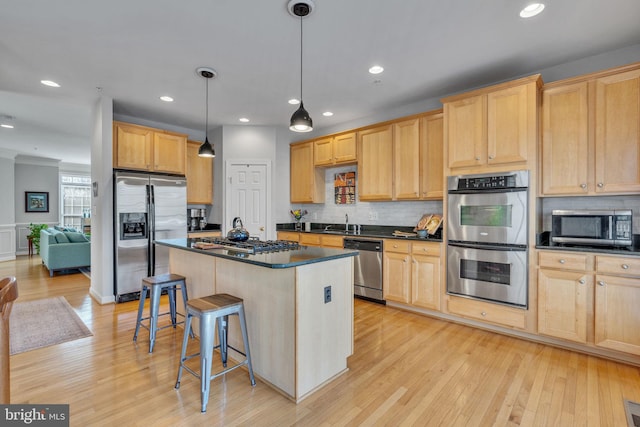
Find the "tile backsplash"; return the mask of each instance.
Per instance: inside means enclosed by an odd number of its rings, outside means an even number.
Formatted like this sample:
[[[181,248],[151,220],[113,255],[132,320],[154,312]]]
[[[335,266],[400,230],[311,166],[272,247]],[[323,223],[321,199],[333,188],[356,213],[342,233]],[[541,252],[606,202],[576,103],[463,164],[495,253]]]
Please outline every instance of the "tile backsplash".
[[[356,171],[356,204],[335,204],[334,195],[334,174],[355,171],[355,165],[336,168],[329,168],[325,170],[325,204],[312,204],[292,205],[292,209],[302,208],[309,212],[302,221],[345,224],[345,214],[348,215],[350,224],[406,226],[415,226],[424,213],[442,213],[442,201],[417,201],[395,202],[363,202],[358,200],[357,191],[358,175]]]

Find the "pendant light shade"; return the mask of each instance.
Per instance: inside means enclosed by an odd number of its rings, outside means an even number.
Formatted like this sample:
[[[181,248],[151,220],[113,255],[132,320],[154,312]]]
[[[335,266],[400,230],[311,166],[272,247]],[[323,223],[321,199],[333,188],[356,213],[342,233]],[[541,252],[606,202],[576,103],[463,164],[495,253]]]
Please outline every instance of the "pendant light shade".
[[[307,112],[304,108],[302,101],[299,107],[293,114],[291,118],[290,125],[290,130],[297,132],[308,132],[313,129],[313,125],[312,120]]]
[[[197,73],[202,77],[206,78],[206,101],[205,108],[206,112],[205,125],[205,141],[199,148],[198,152],[198,156],[203,157],[207,157],[211,158],[215,157],[215,151],[213,147],[208,140],[208,85],[209,79],[213,78],[217,75],[214,69],[202,67],[197,69]]]
[[[310,0],[303,1],[291,0],[288,6],[291,14],[300,18],[300,107],[295,111],[291,117],[289,129],[295,132],[309,132],[313,130],[313,123],[309,113],[305,110],[302,98],[303,56],[303,45],[302,18],[310,14],[314,6],[313,2]]]

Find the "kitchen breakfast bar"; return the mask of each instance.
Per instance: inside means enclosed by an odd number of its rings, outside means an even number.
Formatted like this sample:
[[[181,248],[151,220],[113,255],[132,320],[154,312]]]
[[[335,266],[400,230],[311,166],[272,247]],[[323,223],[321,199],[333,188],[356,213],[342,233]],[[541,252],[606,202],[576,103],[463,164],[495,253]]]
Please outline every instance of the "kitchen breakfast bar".
[[[186,276],[189,298],[198,298],[216,293],[228,293],[244,300],[253,369],[257,376],[297,403],[347,370],[347,359],[353,352],[353,278],[354,258],[358,251],[303,246],[290,250],[251,254],[227,248],[200,249],[196,247],[197,239],[156,239],[155,244],[169,247],[170,272]],[[237,317],[233,315],[230,319],[229,343],[239,349],[243,348]],[[195,318],[194,330],[197,334],[198,326]],[[235,358],[241,359],[241,355],[235,354]],[[234,357],[232,349],[229,354]]]

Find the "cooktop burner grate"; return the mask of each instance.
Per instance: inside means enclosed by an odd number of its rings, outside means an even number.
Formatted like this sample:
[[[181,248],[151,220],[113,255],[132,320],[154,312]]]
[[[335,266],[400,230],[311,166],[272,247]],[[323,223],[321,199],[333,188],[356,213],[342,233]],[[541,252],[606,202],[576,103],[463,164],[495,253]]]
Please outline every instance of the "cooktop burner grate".
[[[222,245],[226,247],[230,250],[252,254],[267,253],[299,249],[299,245],[298,242],[283,240],[272,240],[262,241],[255,238],[250,238],[249,240],[242,242],[233,241],[223,238],[206,239],[212,243]]]

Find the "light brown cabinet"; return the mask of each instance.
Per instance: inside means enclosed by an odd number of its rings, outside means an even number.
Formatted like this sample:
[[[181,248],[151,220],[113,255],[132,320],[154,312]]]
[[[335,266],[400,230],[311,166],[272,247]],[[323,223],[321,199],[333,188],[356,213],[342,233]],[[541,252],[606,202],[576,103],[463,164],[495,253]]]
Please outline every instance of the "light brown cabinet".
[[[640,312],[637,308],[640,303],[640,258],[618,256],[585,254],[569,252],[539,251],[538,256],[539,271],[538,278],[538,333],[575,342],[609,349],[640,356],[640,331],[637,326],[640,322]]]
[[[459,168],[474,169],[498,165],[526,165],[530,159],[529,152],[535,149],[537,140],[537,119],[538,97],[541,80],[539,74],[529,77],[455,96],[443,99],[445,122],[445,134],[447,149],[447,166],[453,169]]]
[[[443,193],[444,180],[443,169],[443,112],[431,114],[425,116],[420,119],[420,147],[419,154],[420,168],[419,172],[420,182],[420,199],[443,199]]]
[[[203,238],[218,237],[222,237],[222,231],[202,231],[198,232],[194,232],[188,233],[188,238]]]
[[[593,304],[593,275],[590,271],[592,267],[592,258],[581,254],[538,252],[538,263],[540,267],[538,277],[538,333],[581,343],[587,343],[588,324],[590,313],[589,307]]]
[[[440,269],[441,243],[435,242],[414,242],[388,239],[384,242],[383,265],[383,295],[384,299],[427,309],[440,310],[441,286]]]
[[[277,239],[280,240],[284,240],[298,242],[299,240],[299,234],[298,232],[278,231],[277,234]]]
[[[393,156],[394,170],[393,193],[395,200],[414,200],[420,197],[420,128],[420,118],[414,118],[393,123]]]
[[[187,204],[213,204],[213,158],[199,157],[198,152],[201,143],[194,141],[188,141],[187,146],[187,164],[186,169],[187,191]]]
[[[359,199],[363,201],[380,201],[393,199],[393,133],[391,124],[366,129],[358,132],[358,181]]]
[[[542,114],[542,156],[540,165],[542,180],[541,194],[546,195],[587,195],[633,193],[640,191],[640,124],[638,120],[640,109],[640,66],[636,65],[618,70],[610,70],[548,85],[543,89]]]
[[[119,122],[113,122],[113,167],[119,169],[126,169],[169,173],[185,175],[186,169],[186,145],[187,135],[131,124]]]
[[[356,132],[349,132],[333,136],[322,138],[314,141],[314,166],[334,166],[348,164],[355,164],[357,160],[357,155]]]
[[[304,142],[290,145],[290,203],[323,203],[325,199],[324,194],[324,171],[321,169],[316,169],[314,165],[314,142]]]
[[[607,348],[633,354],[640,356],[640,309],[640,259],[636,258],[605,256],[597,255],[596,259],[595,294],[595,334],[594,341],[596,346]]]

